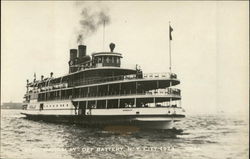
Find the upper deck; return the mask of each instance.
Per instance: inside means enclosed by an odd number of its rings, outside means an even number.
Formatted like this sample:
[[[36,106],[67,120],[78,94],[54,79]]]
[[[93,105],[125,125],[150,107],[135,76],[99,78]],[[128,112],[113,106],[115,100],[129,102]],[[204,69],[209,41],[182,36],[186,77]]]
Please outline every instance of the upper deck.
[[[35,78],[33,82],[27,82],[27,91],[25,95],[26,102],[32,99],[45,100],[50,100],[76,97],[77,99],[77,94],[82,93],[82,96],[91,96],[91,94],[95,94],[97,97],[101,92],[104,96],[111,93],[128,94],[141,92],[147,94],[146,90],[147,91],[169,87],[177,85],[181,82],[177,79],[177,75],[173,73],[143,73],[142,70],[137,68],[134,69],[120,68],[122,55],[121,53],[113,52],[114,45],[110,52],[102,52],[92,53],[91,57],[86,54],[86,46],[82,45],[79,45],[78,49],[70,49],[69,73],[66,75],[60,77],[54,78],[52,72],[50,77],[44,79],[42,75],[41,80],[36,80]],[[106,90],[103,93],[102,90]]]
[[[33,87],[34,89],[29,91],[42,92],[47,92],[56,90],[61,89],[67,89],[83,87],[88,87],[104,85],[115,84],[123,83],[140,82],[145,82],[160,81],[158,87],[160,88],[167,87],[174,86],[180,84],[180,82],[177,78],[176,74],[172,73],[143,73],[139,74],[131,74],[127,75],[111,76],[102,78],[82,79],[75,79],[74,82],[69,83],[69,81],[61,80],[67,76],[61,77],[60,83],[56,83],[52,81],[54,79],[48,80],[47,79],[45,84],[44,82],[41,86],[42,83],[38,81],[33,83],[29,84],[29,87]]]

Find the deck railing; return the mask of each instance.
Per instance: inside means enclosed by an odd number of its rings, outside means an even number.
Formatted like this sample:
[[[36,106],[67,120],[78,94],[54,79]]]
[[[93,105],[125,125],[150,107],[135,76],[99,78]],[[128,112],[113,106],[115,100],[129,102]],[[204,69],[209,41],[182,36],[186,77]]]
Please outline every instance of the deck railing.
[[[103,83],[107,82],[118,81],[125,81],[139,79],[177,79],[177,78],[176,74],[172,73],[144,73],[142,74],[134,74],[128,75],[114,76],[103,78],[92,79],[84,80],[77,80],[73,82],[60,84],[53,85],[45,87],[42,88],[37,90],[37,92],[41,92],[51,90],[55,90],[63,88],[78,86],[84,85],[95,84]]]
[[[132,80],[139,79],[164,79],[162,78],[171,79],[177,79],[177,78],[176,74],[170,73],[148,73],[146,74],[135,74],[127,75],[115,76],[103,78],[94,79],[84,80],[80,80],[70,83],[69,82],[69,86],[77,86],[82,85],[95,84],[107,82],[118,81]]]
[[[53,97],[53,99],[46,99],[49,100],[60,100],[80,98],[90,98],[107,97],[115,97],[120,96],[118,97],[125,96],[129,96],[146,95],[154,97],[156,95],[165,97],[164,96],[168,95],[172,97],[180,97],[181,95],[181,91],[180,89],[172,88],[166,88],[168,89],[163,89],[147,91],[137,92],[133,92],[129,91],[125,92],[119,92],[101,93],[102,92],[95,93],[83,94],[79,94],[68,97]]]

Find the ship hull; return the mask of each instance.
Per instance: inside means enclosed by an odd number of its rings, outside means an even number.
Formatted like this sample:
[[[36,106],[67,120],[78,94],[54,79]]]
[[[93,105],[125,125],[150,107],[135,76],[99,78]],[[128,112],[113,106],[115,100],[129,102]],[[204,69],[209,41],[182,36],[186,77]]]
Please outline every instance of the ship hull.
[[[36,115],[23,113],[21,113],[27,117],[25,118],[32,120],[49,122],[56,123],[62,123],[77,124],[82,125],[88,127],[97,127],[118,126],[135,126],[139,128],[152,129],[170,129],[174,128],[174,123],[181,120],[181,119],[185,117],[185,115],[150,115],[145,116],[139,115],[118,115],[110,116],[102,115],[96,116],[74,115]]]

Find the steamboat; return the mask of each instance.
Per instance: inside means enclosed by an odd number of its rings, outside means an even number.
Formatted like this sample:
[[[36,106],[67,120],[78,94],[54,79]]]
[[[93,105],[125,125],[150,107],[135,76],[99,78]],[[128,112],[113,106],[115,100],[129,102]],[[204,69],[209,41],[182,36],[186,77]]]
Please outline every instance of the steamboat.
[[[131,69],[121,67],[122,53],[114,52],[115,44],[111,43],[109,52],[98,52],[94,53],[90,56],[86,54],[86,45],[79,45],[77,49],[70,49],[69,69],[69,74],[59,77],[53,77],[52,71],[49,77],[45,79],[43,75],[39,81],[34,76],[34,80],[30,82],[27,80],[26,88],[27,88],[24,98],[22,114],[24,114],[27,119],[48,121],[53,122],[81,124],[91,126],[129,125],[138,126],[139,128],[162,129],[170,129],[174,127],[174,123],[181,120],[185,117],[184,110],[181,106],[181,90],[174,87],[181,83],[176,74],[171,72],[167,73],[145,73],[138,67]]]

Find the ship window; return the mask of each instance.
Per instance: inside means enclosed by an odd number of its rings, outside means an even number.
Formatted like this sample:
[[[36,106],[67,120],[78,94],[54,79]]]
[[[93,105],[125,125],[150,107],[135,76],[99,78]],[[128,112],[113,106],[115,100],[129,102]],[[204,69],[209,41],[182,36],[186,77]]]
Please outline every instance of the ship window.
[[[98,57],[98,63],[102,63],[102,58],[100,57]]]

